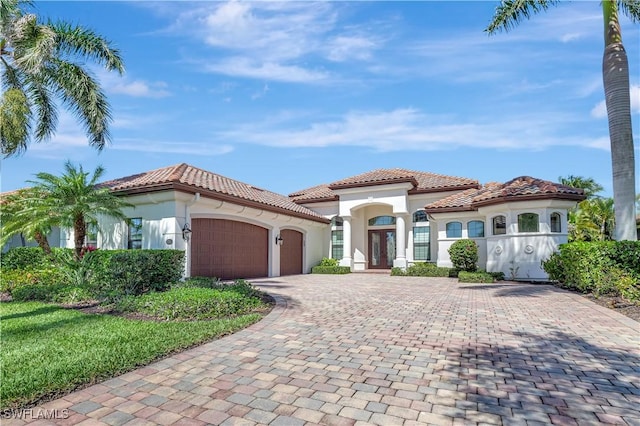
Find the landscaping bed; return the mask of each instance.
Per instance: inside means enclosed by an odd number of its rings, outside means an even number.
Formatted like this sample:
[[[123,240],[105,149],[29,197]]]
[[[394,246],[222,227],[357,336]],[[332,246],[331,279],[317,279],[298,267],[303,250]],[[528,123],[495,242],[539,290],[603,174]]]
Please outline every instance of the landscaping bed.
[[[167,356],[238,331],[258,321],[272,309],[274,301],[244,280],[227,283],[201,278],[174,283],[166,291],[150,292],[139,295],[121,295],[116,299],[98,302],[89,300],[58,304],[39,301],[10,301],[10,296],[6,293],[0,306],[0,321],[2,337],[2,351],[0,355],[0,409],[25,408],[135,369]]]

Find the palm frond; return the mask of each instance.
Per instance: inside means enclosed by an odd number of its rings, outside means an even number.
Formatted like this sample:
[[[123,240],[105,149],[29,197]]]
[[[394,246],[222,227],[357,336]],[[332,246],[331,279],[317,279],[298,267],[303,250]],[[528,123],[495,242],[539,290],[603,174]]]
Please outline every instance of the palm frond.
[[[640,0],[619,0],[618,3],[619,8],[632,22],[636,23],[640,21]]]
[[[514,27],[524,19],[528,19],[533,15],[549,8],[549,7],[557,4],[560,0],[502,0],[500,4],[496,9],[495,15],[489,25],[484,31],[491,35],[500,30],[507,32]]]
[[[110,42],[89,29],[78,26],[74,26],[65,22],[51,22],[47,25],[55,32],[57,39],[57,48],[60,53],[67,53],[76,56],[88,57],[105,66],[107,70],[114,70],[122,74],[124,71],[124,64],[118,49],[112,47]]]
[[[47,139],[52,136],[57,126],[58,118],[56,107],[49,89],[45,84],[39,84],[39,81],[32,81],[28,88],[28,92],[31,103],[35,107],[36,113],[36,119],[35,140],[39,142]]]
[[[51,68],[48,69],[47,74],[56,90],[66,106],[80,119],[89,139],[90,145],[102,150],[110,140],[110,134],[108,130],[108,125],[111,120],[111,112],[108,102],[97,81],[80,66],[76,64],[59,60],[53,60]]]
[[[29,140],[31,117],[31,110],[28,98],[25,93],[18,89],[13,88],[4,92],[0,100],[0,143],[2,155],[6,157],[13,155],[18,155],[26,151]]]
[[[53,29],[45,25],[38,24],[36,15],[30,14],[21,17],[13,23],[11,36],[13,50],[13,58],[16,64],[28,74],[39,74],[42,68],[52,57],[55,51],[56,43],[56,35]]]

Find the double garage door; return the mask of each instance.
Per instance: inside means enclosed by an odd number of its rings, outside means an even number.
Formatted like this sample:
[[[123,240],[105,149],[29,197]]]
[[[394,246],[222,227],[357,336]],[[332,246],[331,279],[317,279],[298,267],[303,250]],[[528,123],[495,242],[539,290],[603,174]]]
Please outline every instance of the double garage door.
[[[275,243],[270,241],[268,229],[244,222],[219,219],[192,219],[191,261],[191,276],[205,276],[223,279],[266,277],[269,272],[269,250],[270,244],[275,247]],[[302,233],[292,230],[282,230],[283,245],[279,247],[281,251],[281,275],[302,274]]]

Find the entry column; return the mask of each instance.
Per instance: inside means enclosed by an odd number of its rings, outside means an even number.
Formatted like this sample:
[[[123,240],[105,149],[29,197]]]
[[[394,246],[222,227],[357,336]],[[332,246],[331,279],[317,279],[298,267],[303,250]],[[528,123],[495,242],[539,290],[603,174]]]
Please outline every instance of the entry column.
[[[406,215],[402,214],[398,214],[396,217],[396,256],[393,262],[394,267],[407,268],[406,251],[406,232],[405,219]]]
[[[351,242],[352,235],[351,234],[351,216],[346,216],[342,215],[343,223],[343,257],[340,262],[340,266],[347,266],[353,269],[353,264]]]

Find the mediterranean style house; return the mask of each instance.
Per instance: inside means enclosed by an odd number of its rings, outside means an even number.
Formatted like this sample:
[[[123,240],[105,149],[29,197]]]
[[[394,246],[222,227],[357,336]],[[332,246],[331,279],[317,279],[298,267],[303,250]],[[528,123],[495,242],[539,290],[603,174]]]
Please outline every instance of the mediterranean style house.
[[[416,262],[433,262],[440,266],[452,266],[447,249],[460,238],[472,238],[479,246],[479,267],[491,271],[502,271],[510,279],[545,280],[547,276],[540,263],[567,240],[567,211],[585,198],[581,190],[555,183],[525,176],[503,183],[479,184],[477,180],[402,169],[379,169],[331,183],[311,187],[285,196],[182,163],[101,183],[136,207],[124,211],[131,220],[128,224],[107,219],[88,238],[87,244],[103,249],[177,249],[186,251],[185,276],[211,276],[225,279],[275,276],[307,273],[324,257],[334,258],[355,272],[396,267],[406,268]],[[49,236],[52,246],[70,247],[74,245],[70,231],[61,229]],[[12,245],[21,245],[15,238]]]

